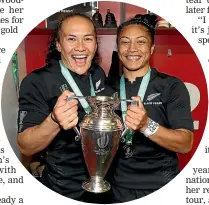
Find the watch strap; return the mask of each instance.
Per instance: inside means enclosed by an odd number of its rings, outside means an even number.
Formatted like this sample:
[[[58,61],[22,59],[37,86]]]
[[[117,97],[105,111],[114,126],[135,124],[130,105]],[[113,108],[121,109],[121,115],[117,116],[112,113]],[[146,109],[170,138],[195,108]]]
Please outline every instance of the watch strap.
[[[146,129],[142,132],[141,133],[145,135],[147,137],[149,137],[155,134],[159,127],[159,124],[151,119],[149,117],[149,121]]]

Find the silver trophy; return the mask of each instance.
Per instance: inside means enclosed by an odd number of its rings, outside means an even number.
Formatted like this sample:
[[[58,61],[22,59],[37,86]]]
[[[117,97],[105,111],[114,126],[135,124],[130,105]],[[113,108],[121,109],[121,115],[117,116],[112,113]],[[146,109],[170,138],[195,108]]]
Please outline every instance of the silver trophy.
[[[82,183],[82,187],[89,192],[100,193],[108,191],[110,189],[110,185],[104,178],[109,168],[118,148],[122,132],[124,128],[123,124],[119,116],[114,113],[114,110],[120,105],[120,101],[117,97],[97,96],[90,96],[86,98],[90,105],[92,110],[91,113],[86,115],[80,125],[80,133],[76,128],[75,130],[78,136],[77,136],[76,140],[81,139],[82,148],[84,157],[90,177],[90,179]]]

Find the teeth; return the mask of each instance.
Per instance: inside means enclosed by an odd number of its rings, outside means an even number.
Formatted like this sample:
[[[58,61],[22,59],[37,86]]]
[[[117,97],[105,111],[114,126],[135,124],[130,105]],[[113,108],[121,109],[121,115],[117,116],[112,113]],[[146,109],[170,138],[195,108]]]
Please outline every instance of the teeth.
[[[73,58],[80,59],[87,58],[87,56],[85,55],[78,55],[80,56],[76,55],[78,56],[72,56]]]
[[[138,56],[127,56],[128,60],[139,60],[141,58]]]

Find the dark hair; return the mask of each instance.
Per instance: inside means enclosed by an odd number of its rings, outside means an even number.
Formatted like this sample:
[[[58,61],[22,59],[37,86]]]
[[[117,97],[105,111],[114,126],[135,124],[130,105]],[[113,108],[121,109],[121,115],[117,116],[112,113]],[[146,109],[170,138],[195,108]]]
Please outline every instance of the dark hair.
[[[96,28],[93,22],[89,17],[84,14],[80,13],[70,12],[72,13],[65,14],[61,16],[58,22],[56,27],[53,31],[52,35],[50,36],[48,46],[48,50],[47,52],[45,61],[47,65],[51,65],[51,59],[59,60],[61,59],[61,55],[59,51],[58,51],[56,46],[56,42],[59,41],[59,33],[61,29],[63,22],[67,19],[75,17],[81,17],[86,19],[90,22],[91,22],[94,28],[94,31],[96,39],[96,43],[98,44],[96,32]],[[92,61],[92,64],[98,64],[100,59],[99,56],[98,50],[98,46],[97,44],[97,49],[94,57]]]
[[[154,43],[155,27],[157,22],[157,18],[158,18],[156,15],[152,14],[147,14],[141,15],[143,14],[137,14],[136,16],[123,23],[118,27],[117,32],[117,41],[118,43],[118,39],[119,35],[123,28],[129,25],[141,25],[147,28],[151,38],[152,42],[153,45]]]

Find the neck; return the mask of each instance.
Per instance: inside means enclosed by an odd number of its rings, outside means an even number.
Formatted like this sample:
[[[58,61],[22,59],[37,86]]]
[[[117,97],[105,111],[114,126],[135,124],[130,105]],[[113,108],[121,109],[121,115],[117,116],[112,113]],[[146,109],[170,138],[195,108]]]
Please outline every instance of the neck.
[[[64,60],[61,56],[61,62],[65,67],[69,69],[69,67],[66,61],[67,60]]]
[[[75,71],[77,70],[75,70],[70,67],[73,67],[69,64],[71,63],[69,63],[61,57],[61,61],[64,66],[68,69],[74,73],[78,74],[78,75],[82,75],[80,74]],[[86,71],[86,72],[82,74],[83,75],[87,75],[88,73],[88,71]]]
[[[149,65],[143,68],[137,69],[139,70],[131,71],[129,70],[124,67],[123,69],[125,78],[126,78],[130,81],[132,82],[136,80],[137,77],[141,77],[145,76],[148,71],[149,67]]]

